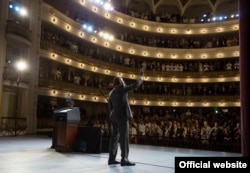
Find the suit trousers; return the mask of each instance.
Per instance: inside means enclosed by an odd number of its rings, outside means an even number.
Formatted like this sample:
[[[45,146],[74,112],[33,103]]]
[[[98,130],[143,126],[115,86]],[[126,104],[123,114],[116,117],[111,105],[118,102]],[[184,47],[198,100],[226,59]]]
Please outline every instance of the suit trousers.
[[[122,161],[126,161],[128,160],[129,148],[129,121],[127,120],[111,120],[112,129],[111,138],[110,136],[109,154],[109,160],[113,161],[116,157],[118,148],[118,143],[120,142],[121,155],[121,159]]]

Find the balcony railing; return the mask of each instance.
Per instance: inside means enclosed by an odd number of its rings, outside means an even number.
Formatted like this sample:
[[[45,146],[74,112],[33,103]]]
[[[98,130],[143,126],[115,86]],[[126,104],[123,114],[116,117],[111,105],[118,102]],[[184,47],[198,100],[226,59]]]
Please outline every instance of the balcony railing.
[[[11,20],[7,20],[7,24],[6,31],[7,33],[17,35],[29,41],[31,41],[31,31],[27,28],[19,23],[16,22]]]
[[[171,95],[163,94],[164,95],[156,94],[151,94],[133,93],[133,91],[130,95],[130,99],[132,100],[138,98],[141,100],[161,101],[180,101],[187,102],[185,101],[196,102],[223,102],[221,101],[228,102],[233,102],[241,100],[239,95],[201,95],[203,96],[192,95],[186,96],[188,95],[178,95],[180,96],[175,95]],[[45,87],[53,89],[64,90],[69,92],[80,93],[78,94],[96,95],[100,95],[100,88],[89,87],[87,86],[76,84],[71,83],[58,80],[53,80],[44,78],[40,78],[39,81],[39,87]],[[110,90],[106,89],[102,89],[103,94],[108,95],[108,94]]]
[[[108,69],[117,71],[118,68],[120,72],[129,73],[138,73],[138,69],[128,67],[120,65],[110,63],[110,62],[103,61],[92,58],[91,57],[82,55],[78,53],[76,53],[68,49],[64,48],[60,46],[47,41],[41,41],[41,48],[47,50],[69,57],[74,60],[77,61],[87,64]],[[147,70],[146,75],[150,76],[161,77],[169,77],[182,78],[198,78],[205,77],[209,78],[224,77],[232,77],[239,76],[239,71],[233,70],[231,71],[219,71],[199,72],[186,72],[170,71],[166,72],[158,71],[148,71]]]
[[[21,72],[18,73],[13,67],[5,67],[3,73],[3,80],[7,81],[11,81],[12,83],[16,83],[18,78],[22,77],[21,78],[21,81],[19,82],[25,83],[29,83],[29,82],[28,78],[29,74],[28,72],[19,73]]]

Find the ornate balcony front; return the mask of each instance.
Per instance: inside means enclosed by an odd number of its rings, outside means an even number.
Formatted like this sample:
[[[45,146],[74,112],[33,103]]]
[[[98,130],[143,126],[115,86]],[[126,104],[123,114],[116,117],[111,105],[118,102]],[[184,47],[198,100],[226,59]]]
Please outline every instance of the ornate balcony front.
[[[148,104],[145,102],[156,102],[160,104],[162,101],[162,105],[163,107],[163,102],[168,102],[172,104],[174,104],[174,106],[178,106],[178,102],[185,104],[190,104],[190,106],[195,106],[191,104],[196,102],[196,103],[200,102],[202,104],[210,104],[214,102],[217,104],[222,106],[228,102],[239,102],[240,98],[240,96],[236,94],[232,95],[199,95],[201,96],[195,95],[174,95],[160,94],[162,95],[156,94],[147,94],[137,93],[135,92],[130,94],[130,100],[134,101],[138,100],[139,97],[140,101],[141,99],[140,104]],[[100,88],[90,87],[71,83],[57,80],[51,80],[47,78],[40,78],[39,81],[39,87],[43,88],[47,88],[49,90],[59,90],[70,93],[74,93],[76,94],[97,97],[100,95]],[[108,95],[109,91],[108,89],[101,89],[104,95]]]
[[[9,20],[7,20],[6,33],[9,34],[15,35],[27,40],[28,41],[30,42],[31,40],[31,31],[27,28],[21,24],[15,21]]]

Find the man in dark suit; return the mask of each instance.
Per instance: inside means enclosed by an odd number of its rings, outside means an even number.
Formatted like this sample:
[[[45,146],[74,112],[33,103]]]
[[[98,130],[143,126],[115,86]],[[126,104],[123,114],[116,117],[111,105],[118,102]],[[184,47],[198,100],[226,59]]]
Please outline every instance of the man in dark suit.
[[[109,152],[109,156],[108,165],[121,164],[121,166],[133,166],[136,164],[128,160],[129,148],[129,119],[133,117],[128,100],[128,92],[133,90],[140,86],[143,82],[143,73],[144,73],[141,69],[140,74],[140,75],[137,81],[129,85],[126,85],[122,77],[115,77],[114,80],[114,87],[109,94],[109,98],[108,103],[110,114],[110,121],[112,128],[112,133],[110,139]],[[115,160],[116,158],[118,146],[118,142],[120,142],[121,156],[121,162],[119,162]]]

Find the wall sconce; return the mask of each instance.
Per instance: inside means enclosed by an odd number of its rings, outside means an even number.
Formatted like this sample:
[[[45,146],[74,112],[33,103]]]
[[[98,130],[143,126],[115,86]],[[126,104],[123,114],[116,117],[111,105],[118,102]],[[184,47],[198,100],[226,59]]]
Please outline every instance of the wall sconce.
[[[108,18],[110,18],[110,14],[108,13],[106,13],[105,17]]]
[[[117,50],[121,51],[119,50],[121,50],[121,46],[117,46]]]
[[[56,54],[52,53],[51,56],[53,59],[56,58]]]
[[[96,43],[95,42],[98,40],[96,38],[92,38],[92,42]]]
[[[97,13],[95,12],[97,12],[97,8],[95,7],[93,8],[93,12]]]
[[[135,23],[133,22],[131,22],[130,25],[131,27],[135,27]]]
[[[238,30],[239,28],[239,26],[237,24],[235,27],[234,25],[234,30]]]
[[[70,25],[67,25],[66,28],[66,30],[70,30]]]
[[[192,82],[192,78],[188,77],[187,80],[187,82]]]
[[[97,69],[97,67],[93,67],[93,71],[96,71]]]
[[[148,52],[147,51],[143,51],[143,55],[146,56],[148,55]]]
[[[132,54],[134,54],[134,49],[130,49],[130,51],[128,51]]]
[[[79,33],[79,34],[81,38],[84,37],[84,33],[82,32]]]
[[[123,20],[120,18],[116,21],[119,23],[122,23]]]
[[[80,63],[80,67],[83,68],[85,65],[86,64]]]
[[[205,59],[206,57],[205,53],[204,55],[203,53],[202,58]]]
[[[222,106],[226,104],[223,102],[218,103]]]
[[[200,32],[204,33],[208,32],[204,29]]]
[[[57,22],[57,18],[53,17],[52,20],[53,23],[56,23]]]
[[[217,28],[217,32],[221,32],[223,30],[221,28]]]
[[[159,58],[163,57],[162,56],[162,53],[158,53],[157,56]]]
[[[105,42],[104,46],[107,47],[109,46],[109,43],[107,42]]]
[[[220,58],[224,56],[220,53],[218,53],[218,57]]]
[[[66,58],[66,63],[70,63],[71,61],[71,59]]]
[[[162,28],[158,28],[157,30],[158,32],[162,32],[164,30]]]

